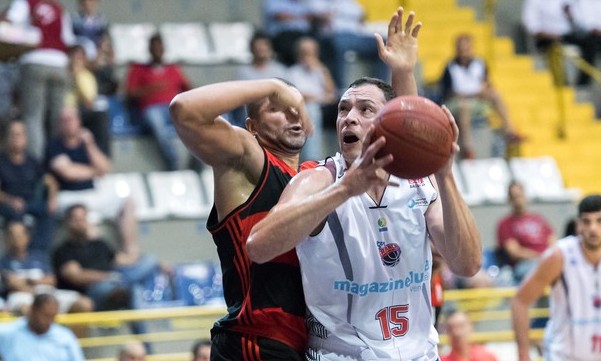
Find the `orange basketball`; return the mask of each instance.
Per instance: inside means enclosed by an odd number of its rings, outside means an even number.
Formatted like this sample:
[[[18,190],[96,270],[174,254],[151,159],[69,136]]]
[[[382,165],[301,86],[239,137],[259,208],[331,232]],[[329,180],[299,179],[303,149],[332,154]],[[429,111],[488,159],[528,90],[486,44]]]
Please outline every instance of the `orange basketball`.
[[[399,96],[389,101],[381,111],[374,123],[375,127],[373,141],[383,135],[386,139],[386,143],[377,155],[378,158],[392,153],[394,161],[383,169],[399,178],[414,179],[425,177],[434,173],[447,163],[451,155],[454,138],[452,126],[442,108],[432,101],[424,97],[418,96]]]

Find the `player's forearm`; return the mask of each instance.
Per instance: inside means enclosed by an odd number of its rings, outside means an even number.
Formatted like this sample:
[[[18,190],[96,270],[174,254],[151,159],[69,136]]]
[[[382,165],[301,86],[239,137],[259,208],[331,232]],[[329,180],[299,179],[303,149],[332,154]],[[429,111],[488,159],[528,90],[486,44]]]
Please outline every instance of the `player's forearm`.
[[[178,94],[172,101],[169,108],[172,119],[176,125],[191,122],[197,125],[208,125],[213,124],[216,118],[246,104],[253,102],[273,94],[281,82],[273,79],[247,81],[243,80],[211,84],[197,88]]]
[[[443,247],[440,251],[444,253],[450,269],[454,273],[463,276],[469,277],[475,275],[481,267],[482,257],[482,244],[475,220],[472,213],[458,191],[452,173],[442,178],[437,178],[440,201],[442,202],[444,225],[445,242]]]
[[[529,325],[528,308],[529,306],[519,299],[515,298],[512,303],[512,316],[514,335],[517,344],[519,361],[529,360]]]
[[[349,198],[349,194],[343,185],[336,184],[319,193],[304,198],[298,202],[293,202],[280,206],[272,211],[267,218],[255,225],[249,237],[247,244],[247,249],[249,256],[254,262],[261,263],[266,262],[294,248],[322,225],[328,215]]]
[[[391,79],[391,84],[397,96],[406,95],[418,95],[417,84],[413,71],[404,69],[400,70],[394,70],[393,68]]]

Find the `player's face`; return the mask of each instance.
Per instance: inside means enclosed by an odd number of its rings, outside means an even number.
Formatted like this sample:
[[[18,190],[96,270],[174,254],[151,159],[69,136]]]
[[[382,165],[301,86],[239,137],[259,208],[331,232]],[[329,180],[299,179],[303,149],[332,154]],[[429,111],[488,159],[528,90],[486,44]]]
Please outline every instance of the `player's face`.
[[[581,236],[583,242],[583,246],[587,249],[591,251],[595,251],[601,249],[601,211],[596,212],[590,212],[581,214],[578,219],[578,224],[577,226],[579,235]]]
[[[268,149],[289,154],[299,154],[306,141],[307,137],[302,121],[298,114],[289,109],[285,109],[275,105],[267,99],[261,105],[259,111],[261,120],[254,122],[251,130],[256,136],[260,143]]]
[[[360,156],[365,135],[379,112],[386,105],[386,100],[382,91],[376,86],[372,84],[365,84],[358,87],[349,88],[342,96],[338,106],[337,125],[337,132],[339,148],[347,163],[351,163]]]

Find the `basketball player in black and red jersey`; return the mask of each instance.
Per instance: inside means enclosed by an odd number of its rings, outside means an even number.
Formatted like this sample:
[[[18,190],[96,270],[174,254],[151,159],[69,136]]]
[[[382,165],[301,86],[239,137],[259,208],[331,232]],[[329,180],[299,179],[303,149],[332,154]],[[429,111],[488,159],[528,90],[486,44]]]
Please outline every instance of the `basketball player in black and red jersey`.
[[[248,234],[255,223],[262,219],[276,202],[287,183],[299,171],[299,154],[311,129],[311,123],[307,117],[302,95],[293,87],[278,79],[237,81],[212,84],[179,94],[173,100],[170,106],[171,115],[179,135],[190,151],[213,169],[215,185],[215,202],[207,223],[216,245],[222,267],[224,294],[229,314],[216,322],[212,331],[212,360],[301,360],[306,343],[305,306],[297,257],[294,250],[266,264],[252,263],[247,256],[245,246]],[[248,110],[247,129],[233,126],[220,116],[245,104]]]
[[[301,94],[294,88],[277,79],[236,81],[212,84],[179,94],[171,101],[170,110],[177,132],[190,151],[213,168],[215,183],[215,203],[208,220],[208,229],[213,234],[223,271],[224,294],[228,308],[228,315],[216,322],[212,332],[211,360],[303,360],[307,337],[306,327],[304,321],[305,307],[298,259],[294,250],[283,254],[268,262],[260,264],[251,262],[246,251],[247,238],[253,226],[267,215],[268,211],[276,204],[286,184],[301,168],[313,166],[312,162],[299,167],[299,155],[312,126],[307,117]],[[414,45],[404,43],[405,31],[391,31],[385,45],[380,36],[378,46],[382,56],[405,63],[405,47]],[[398,84],[398,93],[403,94],[416,87],[413,74],[393,69],[392,82]],[[245,129],[232,126],[221,115],[247,104],[248,116]],[[402,11],[400,7],[391,19],[390,28],[398,30],[401,26]],[[406,26],[412,27],[413,15],[409,15]]]

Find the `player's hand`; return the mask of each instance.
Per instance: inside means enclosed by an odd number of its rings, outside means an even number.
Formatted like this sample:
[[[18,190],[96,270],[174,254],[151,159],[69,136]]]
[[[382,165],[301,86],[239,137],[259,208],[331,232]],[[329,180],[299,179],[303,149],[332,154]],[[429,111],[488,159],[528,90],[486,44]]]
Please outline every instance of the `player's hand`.
[[[362,194],[374,186],[384,186],[389,185],[388,178],[382,168],[393,161],[393,156],[389,154],[383,157],[375,159],[377,152],[384,146],[386,141],[384,137],[380,137],[372,142],[371,141],[375,126],[371,125],[363,140],[363,146],[361,154],[351,165],[345,172],[341,182],[347,189],[350,196],[354,196]]]
[[[288,111],[294,115],[299,117],[301,124],[307,135],[313,134],[313,126],[310,118],[309,118],[303,96],[298,89],[278,79],[274,79],[276,85],[276,89],[273,94],[269,98],[271,103],[278,109],[284,111]]]
[[[380,34],[375,34],[377,45],[380,58],[389,66],[391,70],[413,71],[417,63],[418,59],[417,53],[418,47],[417,37],[422,25],[419,21],[414,26],[415,16],[414,12],[410,12],[403,27],[403,17],[404,11],[402,7],[399,7],[389,22],[386,42]]]
[[[451,173],[452,168],[455,156],[460,150],[458,143],[459,130],[454,117],[447,107],[443,105],[442,108],[446,115],[452,127],[453,133],[453,137],[454,141],[453,142],[451,155],[447,164],[437,171],[436,174],[437,175],[445,176]]]

